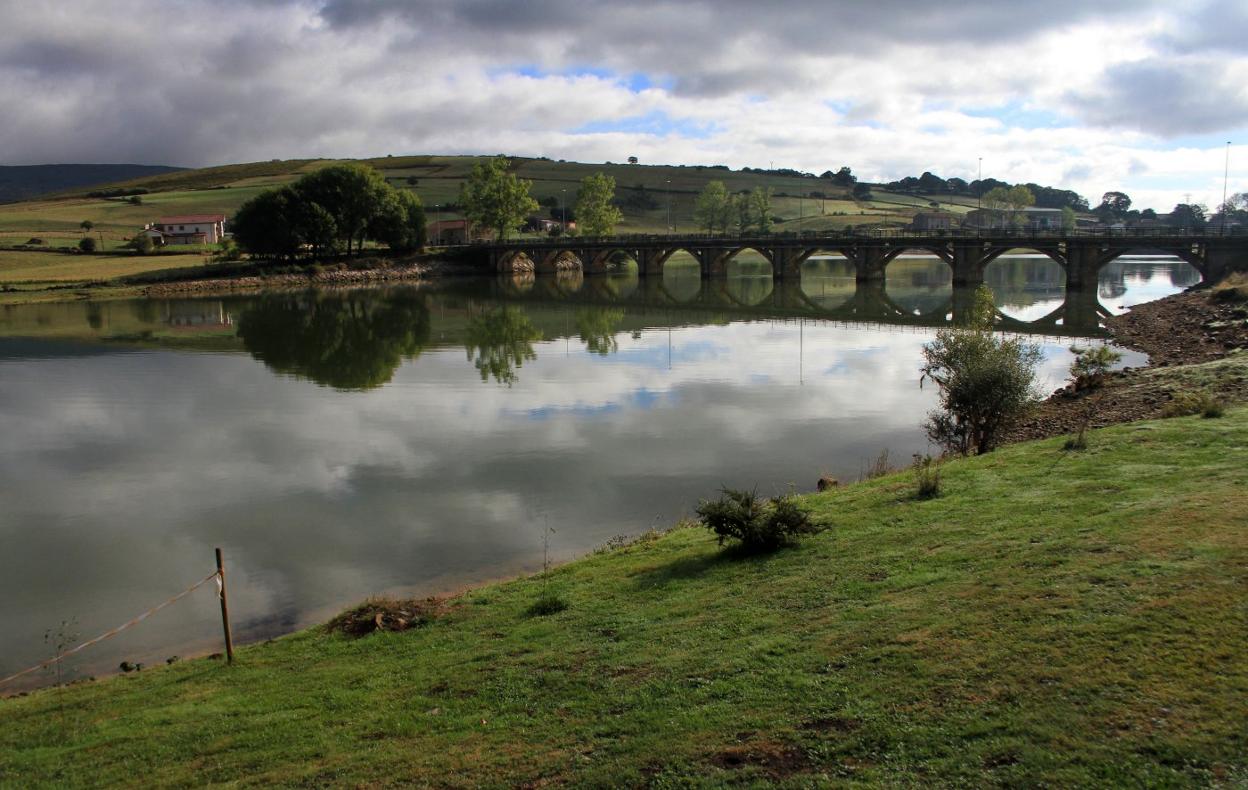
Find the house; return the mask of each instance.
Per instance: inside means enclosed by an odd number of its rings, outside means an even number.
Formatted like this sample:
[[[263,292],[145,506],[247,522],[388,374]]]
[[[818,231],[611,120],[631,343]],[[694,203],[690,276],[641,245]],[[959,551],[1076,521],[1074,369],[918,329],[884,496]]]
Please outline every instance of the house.
[[[554,229],[561,226],[560,222],[556,220],[537,216],[531,216],[526,219],[523,230],[527,232],[531,232],[548,233]]]
[[[954,215],[946,212],[920,212],[912,218],[909,229],[917,231],[939,231],[948,230],[953,227]]]
[[[963,227],[991,229],[1020,228],[1030,230],[1051,230],[1055,231],[1063,229],[1063,209],[1029,207],[1017,211],[1010,209],[976,209],[968,212]]]
[[[431,222],[427,226],[427,237],[430,244],[437,246],[460,244],[468,243],[470,239],[470,225],[466,219],[450,219]]]
[[[171,244],[215,244],[222,240],[225,234],[224,230],[225,216],[220,214],[199,214],[162,217],[143,227],[142,233],[152,238],[157,245]]]

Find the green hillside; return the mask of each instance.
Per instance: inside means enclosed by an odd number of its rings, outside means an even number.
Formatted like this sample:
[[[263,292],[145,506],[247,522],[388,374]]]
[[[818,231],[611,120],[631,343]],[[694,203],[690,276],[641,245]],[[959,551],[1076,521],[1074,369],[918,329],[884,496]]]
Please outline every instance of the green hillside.
[[[617,197],[624,201],[625,220],[618,228],[619,233],[662,232],[670,220],[677,231],[695,231],[692,217],[694,196],[711,180],[722,180],[731,191],[772,188],[778,230],[817,230],[880,222],[904,223],[935,199],[945,209],[962,214],[973,206],[973,200],[952,196],[929,198],[879,192],[872,201],[858,202],[828,180],[736,171],[707,166],[595,164],[516,158],[512,163],[516,174],[533,182],[532,193],[537,199],[572,205],[580,179],[601,171],[617,179]],[[163,213],[232,213],[247,199],[268,188],[295,180],[300,175],[339,160],[293,160],[233,165],[175,172],[110,184],[109,189],[148,190],[137,206],[123,198],[89,198],[82,189],[52,198],[0,206],[0,246],[20,244],[35,236],[51,244],[76,243],[79,223],[90,219],[105,238],[120,241]],[[410,189],[420,196],[433,219],[459,216],[450,210],[438,210],[457,201],[461,185],[479,156],[410,156],[363,160],[381,170],[396,187]]]
[[[947,465],[940,498],[916,501],[908,473],[803,498],[826,531],[797,547],[750,558],[726,552],[701,528],[681,529],[563,566],[550,574],[482,588],[450,601],[431,626],[353,639],[318,628],[243,649],[235,666],[205,659],[0,702],[0,785],[17,787],[232,783],[326,786],[710,786],[773,783],[794,787],[853,782],[892,786],[1239,786],[1248,780],[1248,615],[1248,535],[1243,528],[1248,478],[1248,409],[1217,419],[1184,418],[1094,431],[1087,452],[1063,452],[1060,440],[1020,445]],[[557,593],[570,607],[547,617],[525,612],[545,589]]]

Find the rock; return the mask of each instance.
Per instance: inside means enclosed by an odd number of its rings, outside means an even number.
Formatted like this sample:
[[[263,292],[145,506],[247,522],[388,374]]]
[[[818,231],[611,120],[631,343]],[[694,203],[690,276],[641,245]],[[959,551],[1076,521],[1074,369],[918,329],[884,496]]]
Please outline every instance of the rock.
[[[820,477],[817,483],[817,490],[823,492],[839,486],[839,482],[836,478],[825,475]]]

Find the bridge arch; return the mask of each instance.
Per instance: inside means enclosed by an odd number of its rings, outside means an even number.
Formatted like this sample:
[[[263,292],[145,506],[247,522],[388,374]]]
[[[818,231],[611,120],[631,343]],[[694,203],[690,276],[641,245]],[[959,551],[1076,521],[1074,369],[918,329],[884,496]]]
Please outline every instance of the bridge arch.
[[[1167,246],[1123,245],[1121,246],[1111,246],[1102,250],[1095,260],[1095,265],[1097,272],[1122,257],[1146,255],[1169,256],[1176,257],[1189,265],[1198,272],[1203,280],[1208,280],[1208,271],[1205,258],[1198,249],[1185,245]]]

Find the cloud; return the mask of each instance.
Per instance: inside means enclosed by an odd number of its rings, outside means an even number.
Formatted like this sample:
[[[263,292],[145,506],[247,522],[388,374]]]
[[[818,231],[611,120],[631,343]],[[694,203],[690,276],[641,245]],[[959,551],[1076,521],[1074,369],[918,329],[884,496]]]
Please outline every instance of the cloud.
[[[0,101],[11,107],[0,140],[7,164],[77,161],[164,163],[195,166],[281,157],[368,156],[390,153],[508,153],[599,162],[636,155],[649,162],[779,165],[818,172],[847,163],[865,177],[889,180],[925,170],[969,178],[983,156],[987,175],[1013,181],[1031,180],[1094,193],[1135,184],[1131,160],[1147,166],[1179,135],[1244,128],[1245,54],[1237,39],[1214,28],[1238,29],[1246,14],[1235,5],[1206,3],[1189,14],[1157,1],[972,3],[939,6],[891,0],[874,3],[798,1],[778,7],[740,0],[644,3],[556,2],[345,0],[231,0],[213,5],[210,23],[158,24],[160,35],[134,20],[202,19],[206,6],[193,0],[66,0],[50,9],[34,4],[0,3]]]

